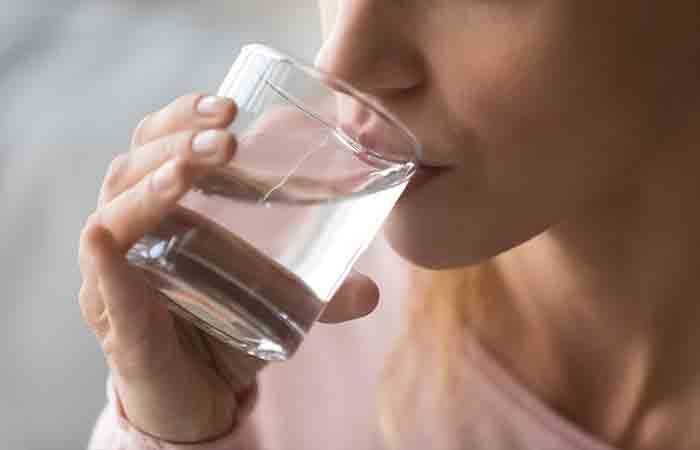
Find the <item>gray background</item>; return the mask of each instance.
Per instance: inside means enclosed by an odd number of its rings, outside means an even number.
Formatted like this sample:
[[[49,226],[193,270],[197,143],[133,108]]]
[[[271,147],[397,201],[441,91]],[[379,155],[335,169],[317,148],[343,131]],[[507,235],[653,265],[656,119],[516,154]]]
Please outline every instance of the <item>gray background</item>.
[[[2,285],[0,397],[0,448],[11,450],[71,450],[85,448],[94,421],[104,403],[105,365],[93,335],[82,322],[77,301],[80,279],[77,263],[77,241],[84,220],[94,206],[99,183],[112,156],[126,150],[132,128],[144,114],[156,109],[180,95],[194,90],[215,91],[241,45],[253,41],[269,43],[310,59],[320,44],[316,0],[214,0],[193,2],[181,0],[30,0],[16,1],[0,0],[0,255],[0,281]]]

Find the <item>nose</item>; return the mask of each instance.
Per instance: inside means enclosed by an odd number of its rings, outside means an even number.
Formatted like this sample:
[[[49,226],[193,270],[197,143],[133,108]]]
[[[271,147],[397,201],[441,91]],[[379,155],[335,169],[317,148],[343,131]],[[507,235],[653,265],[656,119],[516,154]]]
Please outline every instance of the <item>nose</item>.
[[[349,0],[341,4],[335,19],[335,23],[316,58],[316,66],[325,71],[348,82],[359,89],[379,97],[391,97],[415,88],[424,82],[424,71],[418,49],[411,37],[405,32],[406,24],[400,13],[380,4],[385,3],[373,0]]]

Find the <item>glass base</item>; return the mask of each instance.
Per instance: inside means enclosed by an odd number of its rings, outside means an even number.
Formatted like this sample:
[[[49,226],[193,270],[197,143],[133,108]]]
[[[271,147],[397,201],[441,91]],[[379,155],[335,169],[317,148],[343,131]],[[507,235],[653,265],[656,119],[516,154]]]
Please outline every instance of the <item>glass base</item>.
[[[270,303],[256,295],[238,283],[229,276],[225,277],[181,256],[174,258],[172,253],[169,258],[144,258],[143,247],[153,248],[148,242],[148,237],[138,243],[127,255],[130,264],[144,270],[150,282],[169,299],[168,306],[171,311],[217,339],[252,356],[269,361],[281,361],[289,359],[303,339],[303,332],[290,325],[284,314],[271,310],[265,305]]]

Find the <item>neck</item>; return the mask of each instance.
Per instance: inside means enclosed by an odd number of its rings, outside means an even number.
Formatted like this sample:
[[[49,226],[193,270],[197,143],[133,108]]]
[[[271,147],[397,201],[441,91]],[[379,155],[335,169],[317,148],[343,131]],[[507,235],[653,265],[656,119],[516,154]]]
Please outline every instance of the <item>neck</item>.
[[[611,443],[638,446],[648,442],[651,429],[658,430],[657,443],[678,432],[679,428],[668,428],[688,416],[689,398],[697,398],[700,391],[700,365],[696,354],[700,343],[700,276],[700,210],[698,206],[700,153],[688,147],[651,160],[622,187],[591,204],[581,212],[522,245],[492,259],[485,283],[498,299],[485,303],[478,323],[490,325],[475,331],[522,381],[563,414]],[[695,418],[700,412],[700,402],[693,400]]]

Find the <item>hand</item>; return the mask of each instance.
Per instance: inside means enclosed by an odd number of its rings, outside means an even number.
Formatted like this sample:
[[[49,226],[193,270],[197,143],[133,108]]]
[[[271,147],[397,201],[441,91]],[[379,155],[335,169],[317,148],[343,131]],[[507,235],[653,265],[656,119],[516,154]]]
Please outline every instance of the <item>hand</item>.
[[[145,117],[135,129],[129,151],[116,157],[112,162],[102,185],[97,210],[88,218],[80,239],[80,264],[83,280],[80,295],[81,311],[86,322],[95,333],[111,370],[124,413],[131,423],[144,432],[166,441],[186,443],[213,439],[229,432],[253,407],[257,393],[256,374],[266,363],[225,345],[169,312],[161,294],[150,286],[142,272],[126,263],[125,255],[129,248],[149,231],[153,231],[191,186],[193,178],[228,163],[235,153],[236,140],[226,129],[236,115],[236,105],[228,99],[207,97],[202,94],[191,94],[177,99],[162,109]],[[367,315],[377,305],[378,289],[369,278],[354,272],[347,279],[323,314],[321,321],[340,322]]]

